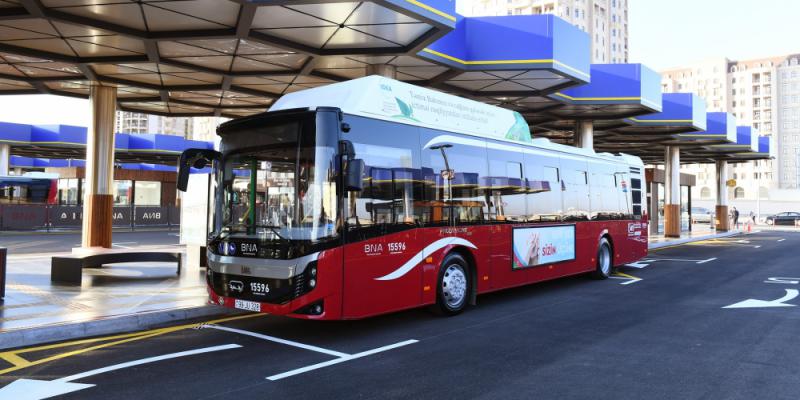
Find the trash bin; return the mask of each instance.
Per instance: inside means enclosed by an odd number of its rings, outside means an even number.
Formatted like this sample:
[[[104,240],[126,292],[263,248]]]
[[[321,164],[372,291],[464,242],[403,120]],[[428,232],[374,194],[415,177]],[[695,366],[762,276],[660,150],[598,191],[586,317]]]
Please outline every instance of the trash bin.
[[[0,300],[2,300],[5,296],[6,275],[7,257],[7,248],[0,248]]]

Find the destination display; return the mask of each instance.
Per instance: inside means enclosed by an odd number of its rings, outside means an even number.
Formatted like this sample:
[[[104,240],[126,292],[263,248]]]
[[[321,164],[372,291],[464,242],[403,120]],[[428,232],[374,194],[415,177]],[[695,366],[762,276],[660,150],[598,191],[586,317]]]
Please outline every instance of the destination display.
[[[575,225],[562,225],[554,226],[527,228],[517,228],[513,230],[513,268],[518,269],[573,260],[575,259]]]

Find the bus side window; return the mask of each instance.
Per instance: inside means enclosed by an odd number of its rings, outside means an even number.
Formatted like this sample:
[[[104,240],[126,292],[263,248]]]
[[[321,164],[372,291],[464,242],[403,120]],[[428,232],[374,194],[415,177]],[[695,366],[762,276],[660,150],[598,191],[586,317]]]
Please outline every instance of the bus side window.
[[[514,151],[508,151],[494,148],[490,145],[487,151],[489,163],[489,175],[481,181],[480,185],[488,207],[487,219],[499,222],[518,222],[526,220],[526,186],[523,177],[523,169],[522,165],[523,157],[521,148]]]
[[[449,224],[452,215],[452,222],[456,224],[475,224],[484,222],[488,206],[480,184],[487,179],[487,153],[485,140],[473,138],[457,143],[447,142],[447,133],[424,128],[421,138],[423,171],[428,171],[432,175],[431,184],[426,191],[426,206],[430,211],[432,224],[443,225]],[[446,155],[452,175],[449,179],[447,169],[442,153],[442,149]],[[451,145],[443,149],[437,147],[442,145]]]
[[[564,176],[563,182],[564,184],[564,219],[571,221],[580,221],[589,219],[590,207],[590,194],[585,162],[562,159],[562,168]]]
[[[538,153],[534,154],[526,152],[524,156],[525,164],[526,197],[528,221],[533,222],[555,222],[562,220],[562,195],[559,168],[553,165],[558,165],[557,157]]]

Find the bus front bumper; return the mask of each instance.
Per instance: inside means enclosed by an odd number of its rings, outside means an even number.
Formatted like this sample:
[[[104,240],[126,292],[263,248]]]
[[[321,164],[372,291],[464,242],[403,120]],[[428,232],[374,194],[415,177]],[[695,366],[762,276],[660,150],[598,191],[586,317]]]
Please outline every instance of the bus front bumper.
[[[316,272],[316,268],[308,267],[303,273],[284,279],[228,274],[215,271],[214,268],[209,268],[206,276],[209,303],[224,307],[305,319],[341,319],[341,298],[336,289],[338,280],[332,274]]]

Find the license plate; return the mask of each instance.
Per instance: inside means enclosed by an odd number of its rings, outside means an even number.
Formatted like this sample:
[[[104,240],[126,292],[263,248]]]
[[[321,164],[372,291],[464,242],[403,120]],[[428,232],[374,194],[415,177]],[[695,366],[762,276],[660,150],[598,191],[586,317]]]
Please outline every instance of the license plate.
[[[235,299],[234,306],[235,308],[245,310],[251,311],[260,312],[260,303],[256,302],[237,299]]]

